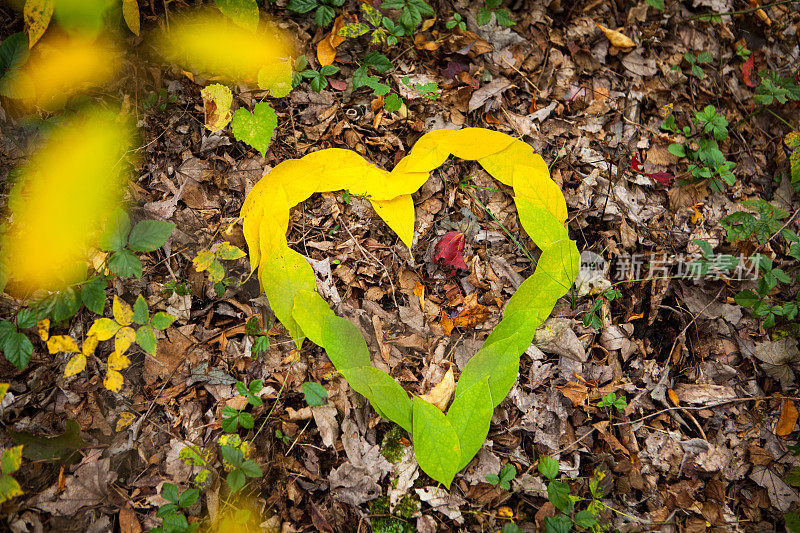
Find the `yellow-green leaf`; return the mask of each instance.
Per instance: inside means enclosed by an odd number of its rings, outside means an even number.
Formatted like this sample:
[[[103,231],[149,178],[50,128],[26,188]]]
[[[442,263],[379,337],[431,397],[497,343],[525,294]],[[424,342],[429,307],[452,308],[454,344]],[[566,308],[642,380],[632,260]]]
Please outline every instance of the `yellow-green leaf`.
[[[129,326],[132,322],[134,313],[132,307],[117,296],[115,294],[113,301],[112,309],[115,320],[122,326]]]
[[[70,377],[81,372],[85,368],[87,360],[85,354],[79,353],[74,355],[69,361],[66,366],[64,372],[64,377]]]
[[[0,383],[0,400],[1,402],[9,390],[10,384],[8,383]]]
[[[220,245],[216,251],[216,254],[219,259],[226,260],[233,260],[238,259],[245,256],[245,253],[239,248],[231,244],[230,242],[224,241]]]
[[[47,342],[49,338],[49,333],[50,321],[49,317],[44,319],[37,322],[37,330],[40,337],[42,341]]]
[[[25,23],[27,27],[30,49],[39,40],[46,30],[49,24],[54,8],[55,0],[26,0],[23,12]]]
[[[126,326],[120,329],[115,336],[115,353],[121,355],[125,353],[128,349],[136,340],[136,331],[131,327]]]
[[[0,470],[4,474],[10,474],[18,470],[21,466],[23,445],[19,445],[5,450],[0,458]]]
[[[130,366],[130,361],[128,357],[115,351],[109,355],[107,364],[110,371],[117,371],[122,370]]]
[[[225,272],[224,268],[220,262],[215,259],[208,268],[209,278],[212,282],[218,282],[223,280]]]
[[[140,33],[140,14],[137,0],[122,0],[122,10],[124,19],[131,32],[138,36]]]
[[[192,261],[197,271],[200,272],[207,270],[211,264],[215,261],[216,257],[215,254],[209,251],[205,250],[198,253]]]
[[[59,352],[70,353],[75,353],[80,352],[80,350],[75,339],[69,335],[56,335],[50,337],[47,342],[48,349],[50,354],[54,354]]]
[[[283,97],[289,94],[292,89],[292,60],[288,58],[284,59],[277,59],[268,63],[259,70],[257,83],[260,89],[270,91],[271,96],[277,98]]]
[[[123,377],[121,373],[117,371],[113,370],[109,370],[106,375],[103,382],[105,388],[113,392],[118,392],[121,390],[123,383]]]
[[[229,88],[221,84],[213,84],[205,87],[200,93],[204,103],[205,123],[205,127],[213,132],[219,131],[225,127],[230,121],[232,117],[231,109],[232,99],[232,93]]]
[[[101,317],[103,318],[96,319],[90,328],[87,335],[96,337],[100,341],[104,341],[112,338],[121,327],[121,325],[109,318]]]
[[[23,494],[23,492],[15,479],[9,475],[0,475],[0,504],[10,499]]]

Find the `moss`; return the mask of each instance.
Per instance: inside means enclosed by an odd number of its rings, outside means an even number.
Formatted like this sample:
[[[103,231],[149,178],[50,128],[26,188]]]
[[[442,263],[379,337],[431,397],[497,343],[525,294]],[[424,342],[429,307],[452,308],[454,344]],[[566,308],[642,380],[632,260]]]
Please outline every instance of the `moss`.
[[[417,530],[414,522],[406,520],[412,515],[405,516],[408,510],[408,504],[405,506],[402,517],[390,516],[390,502],[388,496],[383,496],[373,501],[370,506],[371,522],[373,533],[413,533]],[[407,495],[397,506],[396,511],[402,506],[406,499],[410,499]],[[414,505],[414,510],[411,514],[417,510],[416,503],[411,500]]]
[[[405,447],[401,440],[404,436],[404,431],[399,426],[395,425],[383,437],[381,448],[381,453],[385,459],[394,464],[401,460],[405,450]]]
[[[411,496],[407,494],[395,507],[394,514],[406,520],[410,520],[414,514],[418,512],[420,508],[420,503]]]

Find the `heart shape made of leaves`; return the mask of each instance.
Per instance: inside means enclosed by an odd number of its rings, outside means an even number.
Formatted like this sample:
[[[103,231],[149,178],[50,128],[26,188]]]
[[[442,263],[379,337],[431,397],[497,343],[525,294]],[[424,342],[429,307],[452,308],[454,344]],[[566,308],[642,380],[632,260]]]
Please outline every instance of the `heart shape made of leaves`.
[[[566,293],[577,275],[580,255],[565,226],[567,214],[566,203],[560,188],[551,180],[544,160],[527,144],[505,134],[481,128],[468,128],[460,130],[437,130],[424,134],[391,172],[379,169],[352,151],[335,148],[321,150],[295,160],[283,161],[259,181],[246,198],[241,213],[252,269],[259,268],[261,284],[278,319],[285,325],[299,346],[305,337],[325,349],[334,366],[357,392],[365,396],[379,415],[393,421],[411,433],[418,464],[428,475],[449,487],[456,473],[468,465],[486,439],[493,410],[509,392],[517,377],[521,354],[529,347],[537,327],[548,317],[558,299]],[[411,196],[450,155],[479,163],[492,177],[512,188],[521,225],[542,252],[533,274],[524,281],[508,302],[501,321],[461,372],[453,401],[446,414],[417,396],[411,400],[405,390],[388,374],[371,366],[370,354],[363,336],[354,324],[336,315],[317,291],[313,269],[302,255],[288,247],[286,238],[290,209],[315,193],[347,189],[353,194],[367,196],[379,215],[410,249],[413,240],[414,206]]]

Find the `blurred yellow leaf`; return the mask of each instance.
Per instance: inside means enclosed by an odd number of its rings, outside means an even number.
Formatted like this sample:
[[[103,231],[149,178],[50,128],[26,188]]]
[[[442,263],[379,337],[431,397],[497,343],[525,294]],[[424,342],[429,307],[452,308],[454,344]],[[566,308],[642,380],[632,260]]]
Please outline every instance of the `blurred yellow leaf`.
[[[133,412],[125,411],[120,414],[116,424],[116,431],[118,432],[123,430],[132,424],[136,420],[137,416]]]
[[[66,366],[64,372],[64,377],[69,377],[74,375],[80,372],[85,368],[87,360],[85,355],[79,353],[74,355],[69,361]]]
[[[136,339],[136,333],[134,329],[126,326],[122,328],[116,333],[115,340],[115,352],[120,355],[124,354]]]
[[[257,84],[260,89],[270,91],[271,96],[278,98],[288,95],[292,88],[292,60],[289,58],[285,59],[279,59],[261,68],[258,73]]]
[[[622,49],[634,48],[637,44],[631,39],[621,32],[609,29],[598,23],[596,24],[603,32],[613,46]]]
[[[49,333],[50,321],[49,317],[44,319],[37,322],[37,330],[40,337],[42,341],[46,342],[49,338]]]
[[[110,371],[118,371],[127,368],[130,364],[130,359],[125,355],[119,353],[115,351],[110,354],[107,361],[108,367]]]
[[[9,383],[0,383],[0,401],[2,401],[9,389],[10,385]]]
[[[109,339],[114,336],[121,326],[113,320],[104,317],[102,318],[96,319],[90,328],[87,335],[96,337],[100,341],[104,341]]]
[[[75,339],[68,335],[56,335],[50,337],[47,342],[48,349],[50,354],[54,354],[59,352],[68,353],[75,353],[80,352],[80,350]]]
[[[140,15],[137,0],[122,0],[122,10],[124,19],[131,32],[138,36],[140,33]]]
[[[132,323],[133,315],[133,311],[132,307],[115,295],[113,301],[112,307],[114,318],[121,326],[127,326]]]
[[[81,350],[81,353],[86,356],[93,355],[99,341],[98,337],[94,334],[89,334],[86,338],[83,343]]]
[[[204,103],[205,123],[206,128],[213,132],[221,130],[230,122],[232,115],[230,109],[232,101],[232,94],[229,88],[220,84],[213,84],[204,88],[200,93]]]
[[[20,179],[9,197],[9,206],[13,214],[13,222],[7,235],[5,252],[11,277],[20,291],[31,291],[39,289],[56,290],[85,279],[87,270],[87,254],[96,242],[98,232],[118,204],[124,187],[128,164],[123,156],[132,144],[132,131],[129,124],[108,111],[87,110],[51,129],[48,139],[20,170]]]
[[[109,370],[106,375],[104,379],[103,384],[105,387],[107,389],[114,392],[118,392],[121,390],[123,383],[123,377],[121,373],[117,371],[113,370]]]
[[[186,15],[171,18],[169,26],[157,39],[156,46],[163,57],[185,70],[194,70],[209,75],[219,76],[229,81],[242,82],[255,82],[261,68],[278,60],[292,57],[293,46],[290,37],[274,25],[264,24],[255,32],[249,32],[229,23],[226,17],[216,10],[196,10]]]
[[[55,4],[55,0],[26,0],[23,12],[25,23],[27,27],[30,49],[37,42],[48,28]]]

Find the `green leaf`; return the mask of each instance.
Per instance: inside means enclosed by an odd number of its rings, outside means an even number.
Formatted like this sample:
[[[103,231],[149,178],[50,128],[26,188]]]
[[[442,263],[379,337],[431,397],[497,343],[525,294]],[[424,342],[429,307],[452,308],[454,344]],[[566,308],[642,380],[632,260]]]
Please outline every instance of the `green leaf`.
[[[244,472],[240,468],[236,468],[229,473],[226,479],[229,486],[231,492],[237,492],[245,486],[246,482],[246,477]]]
[[[554,517],[545,517],[545,533],[569,533],[572,528],[572,523],[568,516],[560,514]]]
[[[476,19],[479,26],[483,26],[488,24],[491,21],[492,11],[484,7],[482,7],[478,12]]]
[[[0,323],[0,349],[6,350],[4,347],[6,342],[11,336],[17,332],[17,327],[11,322],[7,320],[2,320]]]
[[[106,296],[105,292],[107,284],[105,280],[99,277],[94,277],[84,284],[81,291],[81,297],[84,305],[92,312],[98,315],[103,315]]]
[[[169,327],[176,319],[176,317],[168,313],[164,312],[158,312],[153,315],[150,322],[153,328],[157,330],[163,330]]]
[[[182,494],[179,500],[178,505],[182,508],[187,508],[192,506],[199,498],[199,489],[186,489]]]
[[[335,13],[332,7],[325,5],[320,5],[317,9],[315,13],[315,21],[318,27],[326,27],[331,24],[335,17]]]
[[[323,66],[322,66],[319,72],[324,76],[330,76],[339,72],[340,68],[338,66],[332,65],[325,65]]]
[[[224,432],[229,433],[233,433],[237,430],[239,423],[239,414],[238,411],[235,415],[224,418],[221,423],[222,428]]]
[[[441,411],[437,408],[417,397],[412,400],[413,410],[413,432],[414,450],[417,461],[421,468],[434,479],[444,484],[448,489],[461,464],[461,450],[458,435]]]
[[[390,70],[393,66],[390,60],[384,55],[375,51],[371,51],[364,56],[363,64],[374,68],[381,73],[385,73]]]
[[[122,277],[131,277],[140,278],[142,274],[143,269],[140,259],[129,250],[124,249],[113,253],[108,260],[108,265],[111,271]]]
[[[384,99],[384,107],[387,112],[392,113],[398,111],[403,103],[401,98],[395,93],[391,93],[386,95]]]
[[[0,471],[3,474],[10,474],[18,470],[21,465],[23,445],[19,445],[5,450],[0,457]]]
[[[548,479],[551,480],[555,479],[559,473],[560,467],[558,460],[548,456],[540,456],[539,461],[537,467],[540,473]]]
[[[63,434],[53,437],[40,437],[26,431],[17,432],[12,430],[8,431],[15,442],[23,445],[23,457],[33,461],[46,461],[53,462],[58,461],[62,463],[71,462],[78,457],[77,450],[86,445],[80,436],[80,427],[78,423],[68,419],[65,423],[65,429]]]
[[[556,480],[551,480],[548,484],[547,489],[548,497],[551,503],[558,509],[565,513],[570,514],[573,508],[573,502],[569,497],[570,493],[570,489],[568,484],[564,482]]]
[[[127,242],[130,229],[130,220],[128,215],[123,209],[116,209],[108,221],[105,230],[98,241],[98,245],[102,250],[118,252],[122,250]]]
[[[0,475],[0,504],[10,499],[23,494],[23,493],[19,484],[14,478],[9,475]]]
[[[53,301],[53,306],[50,315],[54,321],[59,322],[70,318],[76,314],[80,308],[81,302],[81,296],[72,288],[66,288],[52,295]]]
[[[189,524],[185,516],[181,513],[172,513],[163,517],[162,522],[162,526],[167,533],[182,533],[188,531]]]
[[[37,319],[36,315],[32,310],[27,308],[24,308],[19,310],[16,317],[16,321],[18,329],[26,329],[34,327],[37,323]]]
[[[243,454],[241,450],[237,447],[226,445],[222,445],[220,448],[223,459],[233,465],[238,467],[242,464],[243,460]]]
[[[505,9],[499,9],[494,12],[496,17],[497,21],[501,26],[508,27],[516,25],[516,22],[512,16],[509,10],[504,8]]]
[[[163,483],[161,491],[161,497],[176,504],[178,504],[180,500],[180,494],[177,487],[171,483]]]
[[[242,108],[237,109],[233,116],[232,123],[232,131],[236,140],[244,142],[257,150],[264,156],[270,144],[274,130],[277,126],[277,116],[274,109],[267,102],[260,102],[255,105],[253,114]]]
[[[215,253],[216,257],[222,260],[235,260],[240,258],[245,257],[246,254],[239,248],[233,245],[229,242],[226,241],[221,243]]]
[[[239,422],[243,428],[248,429],[252,429],[254,426],[254,420],[251,414],[247,412],[241,412],[238,417],[239,418]]]
[[[787,530],[791,533],[800,533],[800,511],[792,511],[794,512],[787,513],[783,515],[786,524]]]
[[[262,477],[263,474],[259,466],[255,461],[251,460],[247,460],[242,463],[241,469],[247,477],[254,478]]]
[[[318,6],[318,0],[290,0],[286,7],[290,10],[294,12],[303,14],[308,12],[314,9]]]
[[[133,313],[132,320],[136,323],[142,325],[146,324],[149,320],[149,308],[143,296],[140,294],[137,298],[133,306]]]
[[[244,382],[240,381],[236,381],[235,387],[239,395],[244,396],[248,395],[248,390]]]
[[[500,482],[500,477],[496,474],[488,474],[485,479],[489,484],[494,485],[498,485]]]
[[[138,222],[131,232],[128,239],[128,245],[131,250],[141,252],[148,252],[153,251],[164,245],[170,235],[175,227],[174,223],[152,220],[145,220]]]
[[[654,8],[658,10],[663,11],[665,6],[664,0],[646,0],[647,4]]]
[[[138,328],[136,332],[136,343],[146,352],[151,355],[156,355],[157,341],[153,328],[149,325],[145,325]]]
[[[311,407],[325,405],[327,402],[328,397],[327,392],[321,384],[313,382],[304,382],[302,386],[306,403]]]
[[[503,466],[500,472],[499,476],[501,480],[507,482],[512,480],[516,477],[517,473],[515,466],[511,463],[507,463],[507,464]]]
[[[713,61],[713,57],[710,52],[705,51],[701,51],[697,56],[697,62],[700,63],[709,63]]]
[[[257,30],[259,19],[259,9],[256,0],[214,0],[220,11],[237,25],[249,31],[254,32]]]
[[[0,45],[0,70],[4,73],[9,70],[18,68],[26,62],[29,56],[29,51],[28,40],[24,32],[18,32],[7,37]]]
[[[460,443],[461,458],[458,470],[465,468],[480,449],[488,433],[493,411],[488,382],[489,377],[485,378],[471,387],[466,389],[455,398],[449,409],[446,417],[455,431]]]
[[[19,369],[23,370],[29,362],[33,351],[33,346],[29,338],[22,332],[9,334],[4,345],[4,353],[7,360]]]
[[[263,380],[259,379],[255,380],[254,380],[249,383],[248,388],[249,393],[254,395],[259,393],[263,387]]]

